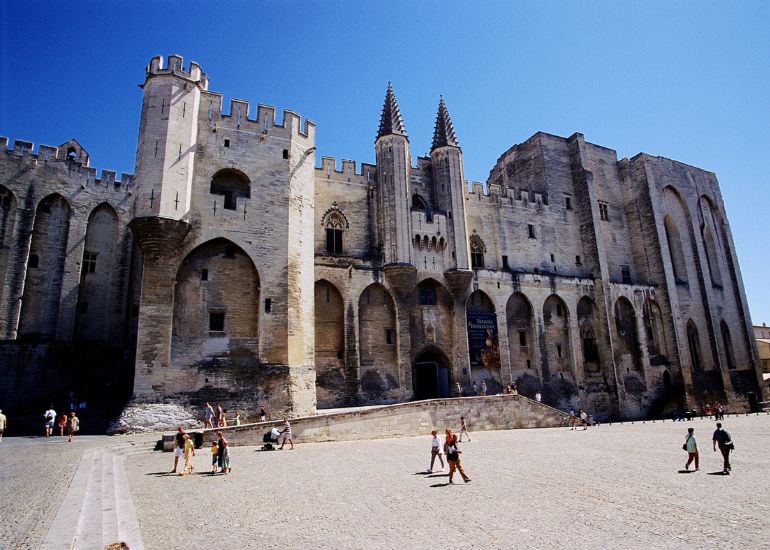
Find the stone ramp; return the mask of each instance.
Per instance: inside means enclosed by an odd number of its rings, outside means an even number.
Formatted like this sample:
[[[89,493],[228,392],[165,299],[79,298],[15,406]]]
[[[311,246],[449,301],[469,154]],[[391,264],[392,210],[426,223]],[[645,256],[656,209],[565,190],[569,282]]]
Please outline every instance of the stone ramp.
[[[124,467],[125,455],[153,450],[150,444],[138,447],[128,444],[86,450],[81,458],[72,481],[40,547],[44,550],[77,549],[100,549],[112,543],[123,541],[133,550],[140,550],[144,548]]]
[[[291,419],[293,435],[297,442],[320,442],[405,437],[429,434],[434,429],[442,431],[446,428],[459,430],[460,416],[465,416],[470,431],[557,427],[563,426],[568,414],[520,395],[497,395],[493,396],[436,399],[388,405],[336,410],[312,416]],[[274,426],[282,428],[282,418],[273,421],[194,432],[196,444],[201,445],[216,440],[216,431],[222,431],[229,442],[234,445],[251,445],[262,444],[262,435]],[[173,450],[173,435],[166,435],[164,439],[164,449]]]

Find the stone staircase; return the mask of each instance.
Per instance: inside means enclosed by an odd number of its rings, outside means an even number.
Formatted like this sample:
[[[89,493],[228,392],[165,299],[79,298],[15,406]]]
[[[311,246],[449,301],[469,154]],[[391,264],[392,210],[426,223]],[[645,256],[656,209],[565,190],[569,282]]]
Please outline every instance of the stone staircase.
[[[126,456],[152,450],[153,442],[136,446],[130,442],[106,447],[88,449],[84,452],[62,503],[40,547],[45,550],[62,549],[101,549],[112,543],[124,542],[133,550],[140,550],[144,548],[131,497],[124,465]]]

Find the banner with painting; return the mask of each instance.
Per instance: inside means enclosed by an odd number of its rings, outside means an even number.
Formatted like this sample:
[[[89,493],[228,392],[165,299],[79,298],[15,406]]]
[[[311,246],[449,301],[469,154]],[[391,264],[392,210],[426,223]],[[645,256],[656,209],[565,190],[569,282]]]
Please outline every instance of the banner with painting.
[[[498,343],[498,332],[496,315],[493,313],[469,313],[467,315],[467,326],[469,346],[470,366],[473,368],[500,368],[500,357]]]

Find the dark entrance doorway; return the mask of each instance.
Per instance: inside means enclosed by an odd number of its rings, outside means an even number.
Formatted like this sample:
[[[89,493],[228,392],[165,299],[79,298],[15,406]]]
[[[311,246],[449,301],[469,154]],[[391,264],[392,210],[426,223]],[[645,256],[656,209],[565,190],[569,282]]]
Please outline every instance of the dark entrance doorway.
[[[413,377],[414,399],[417,400],[437,398],[445,398],[450,396],[449,364],[445,356],[440,352],[436,350],[427,350],[418,355],[415,359],[413,366]]]

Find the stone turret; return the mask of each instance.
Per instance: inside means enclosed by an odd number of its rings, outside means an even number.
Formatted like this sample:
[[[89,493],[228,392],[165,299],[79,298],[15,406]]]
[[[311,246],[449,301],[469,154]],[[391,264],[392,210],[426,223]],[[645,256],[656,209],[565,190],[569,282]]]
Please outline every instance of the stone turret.
[[[401,291],[406,292],[410,289],[412,279],[416,271],[411,258],[411,227],[409,214],[411,161],[409,147],[409,142],[393,89],[389,82],[387,89],[377,137],[375,141],[378,175],[377,200],[377,210],[378,214],[377,229],[386,274],[394,285]]]
[[[452,257],[453,265],[446,275],[450,288],[461,291],[470,280],[469,247],[466,226],[465,201],[465,185],[462,153],[457,140],[451,119],[442,95],[439,102],[431,151],[430,155],[433,169],[434,201],[437,210],[447,212],[447,243],[450,250],[454,252]]]

